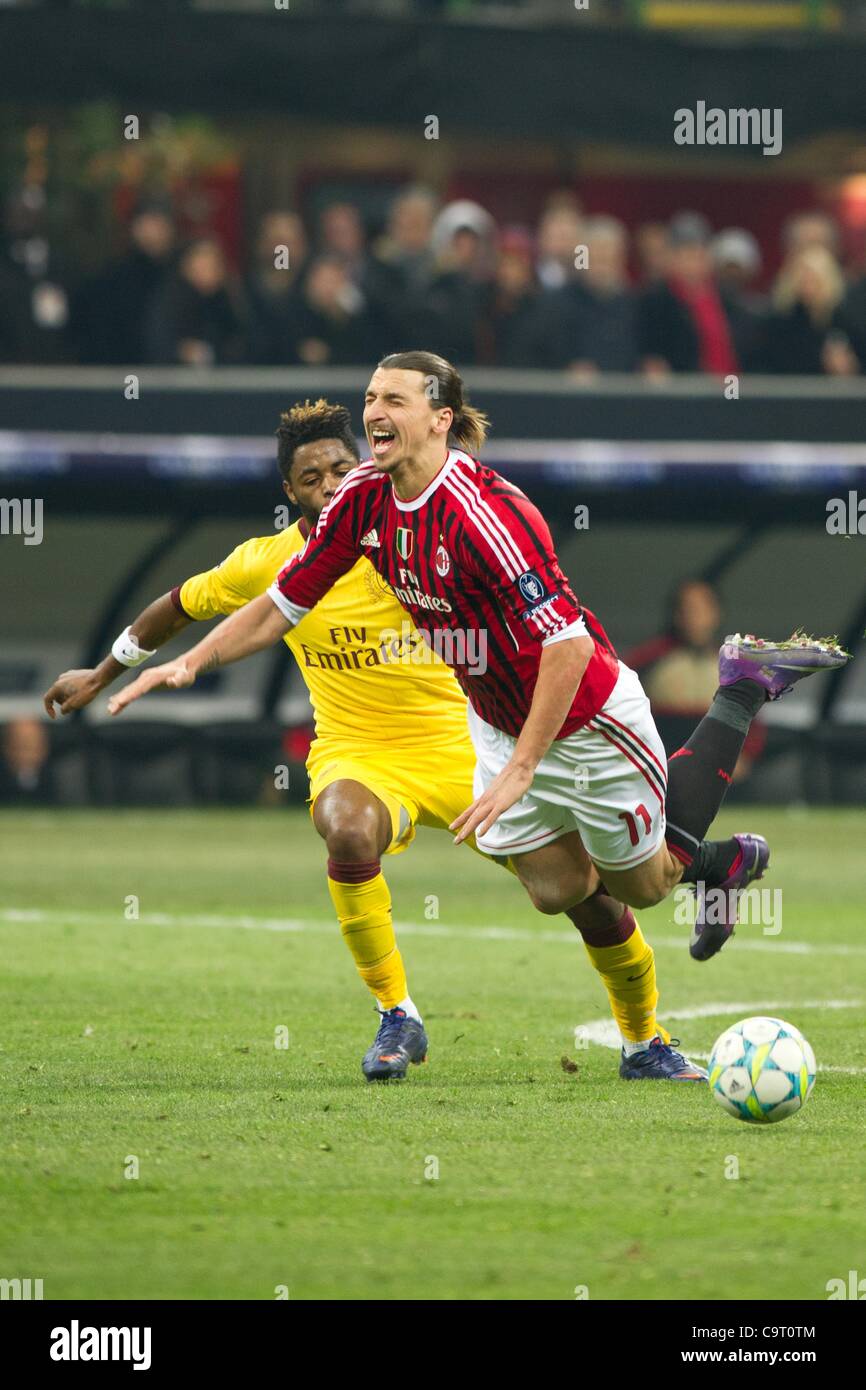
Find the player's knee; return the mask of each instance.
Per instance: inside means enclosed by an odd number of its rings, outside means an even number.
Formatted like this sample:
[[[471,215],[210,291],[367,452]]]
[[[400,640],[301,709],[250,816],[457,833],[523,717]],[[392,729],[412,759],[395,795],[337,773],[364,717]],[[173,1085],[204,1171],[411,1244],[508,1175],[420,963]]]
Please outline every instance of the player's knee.
[[[639,888],[630,891],[626,900],[630,908],[638,910],[651,908],[663,900],[665,895],[654,888]]]
[[[558,904],[558,896],[543,886],[539,885],[527,889],[528,894],[535,909],[544,915],[554,915],[562,910]]]
[[[675,862],[668,856],[658,855],[654,860],[633,871],[628,877],[627,884],[618,894],[632,909],[647,909],[655,906],[664,901],[673,890],[680,876]]]
[[[586,894],[580,887],[573,884],[567,886],[548,882],[540,881],[524,885],[535,909],[545,915],[557,915],[567,910],[583,900]]]
[[[329,817],[324,832],[329,858],[345,862],[366,862],[378,858],[380,853],[378,817],[372,807],[349,815],[342,815],[338,811]]]
[[[670,891],[666,882],[661,876],[656,875],[652,877],[641,880],[625,895],[625,899],[630,907],[634,909],[647,909],[657,905],[665,899]]]

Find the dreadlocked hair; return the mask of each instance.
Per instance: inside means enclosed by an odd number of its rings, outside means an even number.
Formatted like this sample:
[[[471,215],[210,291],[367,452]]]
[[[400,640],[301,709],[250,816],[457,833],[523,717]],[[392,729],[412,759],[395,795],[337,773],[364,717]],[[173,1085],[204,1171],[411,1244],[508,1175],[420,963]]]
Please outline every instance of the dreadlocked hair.
[[[278,443],[278,465],[284,480],[289,481],[295,450],[303,445],[327,438],[334,438],[342,442],[356,460],[361,459],[352,425],[349,409],[339,404],[333,404],[323,397],[312,403],[308,399],[302,403],[298,402],[287,411],[281,413],[279,426],[276,432]]]

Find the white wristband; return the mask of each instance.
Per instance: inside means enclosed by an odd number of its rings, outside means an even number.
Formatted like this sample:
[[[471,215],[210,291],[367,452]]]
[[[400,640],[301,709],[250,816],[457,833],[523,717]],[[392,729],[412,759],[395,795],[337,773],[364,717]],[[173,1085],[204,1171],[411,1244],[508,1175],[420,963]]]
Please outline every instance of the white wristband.
[[[139,647],[128,626],[115,640],[112,647],[112,656],[121,664],[130,668],[138,666],[155,654],[155,649],[151,651]]]

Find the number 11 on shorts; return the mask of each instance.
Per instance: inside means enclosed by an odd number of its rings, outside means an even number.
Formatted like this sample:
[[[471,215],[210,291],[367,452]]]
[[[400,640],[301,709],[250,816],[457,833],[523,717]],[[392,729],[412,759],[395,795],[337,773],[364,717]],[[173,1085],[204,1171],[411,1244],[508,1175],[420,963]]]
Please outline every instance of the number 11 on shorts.
[[[626,811],[620,812],[618,818],[624,821],[628,829],[631,845],[637,846],[640,839],[640,833],[638,829],[636,818],[640,818],[644,827],[644,834],[648,835],[652,827],[651,817],[645,805],[641,803],[636,807],[634,812]]]

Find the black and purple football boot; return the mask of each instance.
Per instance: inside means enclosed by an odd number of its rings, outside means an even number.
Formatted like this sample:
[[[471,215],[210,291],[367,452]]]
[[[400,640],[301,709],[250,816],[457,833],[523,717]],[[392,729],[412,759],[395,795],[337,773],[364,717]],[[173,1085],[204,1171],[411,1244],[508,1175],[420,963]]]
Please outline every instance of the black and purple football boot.
[[[778,699],[804,677],[821,671],[840,669],[852,658],[833,638],[817,639],[798,632],[786,641],[774,642],[749,634],[742,636],[738,633],[725,638],[719,654],[719,680],[722,687],[744,679],[755,681],[764,688],[770,700]]]
[[[740,847],[726,879],[721,884],[708,888],[704,885],[696,884],[697,913],[691,936],[689,948],[692,958],[701,961],[709,959],[720,951],[735,929],[740,892],[752,882],[762,878],[769,863],[770,851],[766,839],[760,835],[748,833],[737,833],[733,837]]]

